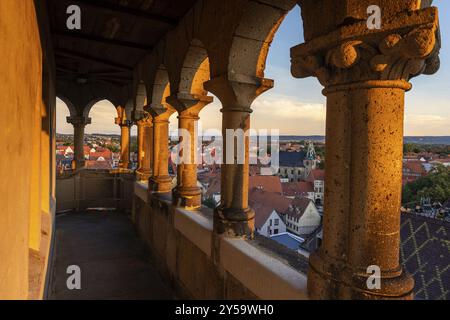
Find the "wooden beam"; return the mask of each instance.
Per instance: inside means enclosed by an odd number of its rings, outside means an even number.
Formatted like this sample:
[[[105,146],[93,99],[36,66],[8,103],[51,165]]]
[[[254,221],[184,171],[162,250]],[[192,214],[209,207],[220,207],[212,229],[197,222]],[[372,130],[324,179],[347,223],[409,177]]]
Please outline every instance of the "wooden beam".
[[[152,47],[136,43],[125,41],[114,39],[108,39],[101,37],[93,35],[86,34],[78,31],[52,31],[52,34],[57,37],[63,38],[67,38],[76,40],[87,41],[95,42],[110,45],[117,46],[129,49],[145,51],[148,51],[152,49]]]
[[[133,68],[129,66],[118,63],[104,59],[102,59],[82,53],[72,51],[63,49],[56,49],[54,54],[61,56],[71,58],[73,59],[86,61],[100,64],[111,67],[115,69],[126,71],[133,71]]]
[[[56,70],[61,73],[66,74],[70,74],[75,75],[78,77],[83,77],[99,79],[110,79],[121,80],[129,82],[133,81],[133,79],[129,77],[121,75],[119,74],[121,73],[112,73],[108,74],[102,73],[90,72],[87,74],[82,73],[74,70],[64,69],[66,68],[57,67]]]
[[[148,12],[135,9],[114,3],[102,0],[74,0],[73,2],[79,3],[96,9],[101,10],[113,12],[120,14],[126,14],[134,17],[157,22],[163,23],[168,25],[175,26],[179,23],[177,20]]]

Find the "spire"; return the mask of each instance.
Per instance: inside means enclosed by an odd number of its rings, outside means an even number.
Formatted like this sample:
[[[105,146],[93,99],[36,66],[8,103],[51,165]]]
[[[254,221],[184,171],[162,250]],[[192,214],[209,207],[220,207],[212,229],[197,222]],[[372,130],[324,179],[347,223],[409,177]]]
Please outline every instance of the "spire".
[[[313,142],[311,140],[308,145],[308,150],[306,155],[306,159],[309,160],[316,160],[316,154]]]

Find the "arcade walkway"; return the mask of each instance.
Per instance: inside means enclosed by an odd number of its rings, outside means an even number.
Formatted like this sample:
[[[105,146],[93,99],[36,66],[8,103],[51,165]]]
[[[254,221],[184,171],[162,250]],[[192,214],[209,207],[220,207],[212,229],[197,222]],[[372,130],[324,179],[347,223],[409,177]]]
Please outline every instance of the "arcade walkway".
[[[56,236],[53,267],[49,299],[162,299],[172,299],[171,295],[161,279],[149,261],[143,247],[136,234],[132,223],[128,216],[122,213],[104,212],[85,212],[83,213],[71,213],[56,217]],[[66,286],[66,281],[69,276],[66,272],[67,267],[71,265],[78,265],[81,269],[81,290],[69,291]]]

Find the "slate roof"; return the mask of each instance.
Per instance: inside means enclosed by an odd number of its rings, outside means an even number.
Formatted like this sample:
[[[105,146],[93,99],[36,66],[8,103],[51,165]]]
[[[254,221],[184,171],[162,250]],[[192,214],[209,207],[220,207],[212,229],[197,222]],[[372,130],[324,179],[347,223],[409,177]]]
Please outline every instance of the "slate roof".
[[[279,243],[292,250],[298,250],[300,245],[305,241],[302,238],[294,236],[292,234],[285,232],[287,233],[283,233],[271,236],[270,239],[271,239]]]
[[[304,167],[303,160],[304,160],[306,156],[306,151],[294,152],[280,151],[279,154],[279,166],[282,167]]]
[[[447,200],[447,201],[443,203],[443,207],[446,208],[450,208],[450,199]]]
[[[402,213],[401,238],[402,242],[400,255],[402,263],[407,271],[415,278],[415,288],[414,290],[416,299],[437,300],[446,300],[450,299],[450,223],[445,221],[428,218],[416,215],[412,213]]]

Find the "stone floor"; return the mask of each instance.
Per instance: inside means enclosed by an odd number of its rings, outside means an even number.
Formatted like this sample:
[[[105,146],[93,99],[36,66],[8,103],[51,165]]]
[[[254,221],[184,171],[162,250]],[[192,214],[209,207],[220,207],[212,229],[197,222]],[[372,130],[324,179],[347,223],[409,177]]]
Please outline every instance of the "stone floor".
[[[133,224],[127,215],[119,213],[98,212],[71,213],[56,217],[56,236],[51,287],[48,298],[53,300],[66,299],[108,299],[172,299],[171,294],[148,259],[143,246],[136,234]],[[78,265],[81,270],[81,290],[68,290],[66,283],[70,275],[65,272],[70,265]]]

